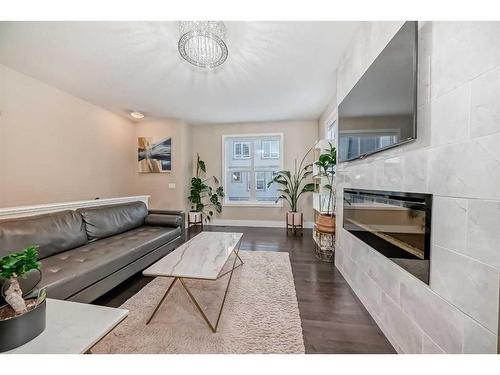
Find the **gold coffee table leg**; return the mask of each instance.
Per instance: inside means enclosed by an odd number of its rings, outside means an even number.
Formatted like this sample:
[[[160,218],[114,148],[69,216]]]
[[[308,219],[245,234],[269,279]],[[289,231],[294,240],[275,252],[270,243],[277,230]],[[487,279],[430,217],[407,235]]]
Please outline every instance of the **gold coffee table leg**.
[[[233,270],[243,265],[244,263],[239,256],[237,252],[235,252],[236,257],[235,260],[239,258],[240,264],[237,266],[235,268],[233,263],[233,269],[232,269],[221,274],[217,277],[217,280],[222,277],[228,274],[229,273],[233,272]]]
[[[154,310],[152,314],[149,318],[146,323],[146,325],[149,324],[152,319],[156,313],[163,302],[166,298],[170,292],[172,288],[178,279],[176,276],[173,281],[170,285],[162,298]]]
[[[170,292],[177,280],[179,280],[181,284],[184,288],[209,327],[214,333],[216,332],[227,296],[233,273],[235,269],[243,265],[244,263],[239,255],[239,250],[240,242],[238,245],[238,249],[234,251],[235,256],[231,270],[228,271],[218,276],[215,280],[211,279],[197,279],[202,280],[213,281],[217,280],[225,275],[230,274],[223,298],[222,303],[219,310],[215,326],[212,324],[185,282],[187,278],[175,277],[173,281],[170,285],[162,298],[147,321],[145,325],[149,324],[152,319]],[[236,267],[236,261],[239,260],[240,264]]]
[[[207,316],[190,290],[182,278],[179,278],[179,280],[200,313],[209,327],[212,331],[212,332],[216,333],[222,312],[226,299],[231,281],[234,270],[244,263],[238,255],[239,249],[238,247],[238,251],[235,251],[235,258],[231,270],[221,275],[216,279],[218,279],[228,273],[230,273],[229,279],[227,284],[221,305],[218,314],[215,326],[211,323]],[[235,267],[237,258],[242,263]]]

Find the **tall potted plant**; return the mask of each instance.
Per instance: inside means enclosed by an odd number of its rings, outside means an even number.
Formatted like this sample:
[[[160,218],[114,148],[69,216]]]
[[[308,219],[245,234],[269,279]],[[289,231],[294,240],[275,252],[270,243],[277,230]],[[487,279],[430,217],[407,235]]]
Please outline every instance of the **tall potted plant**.
[[[24,344],[40,334],[45,328],[45,297],[32,298],[27,300],[23,299],[23,292],[19,282],[19,278],[24,278],[31,270],[39,270],[38,254],[36,246],[30,246],[23,251],[5,256],[0,259],[0,277],[3,283],[2,288],[2,294],[8,305],[0,307],[0,352],[8,350]]]
[[[315,164],[319,168],[320,176],[326,178],[327,182],[323,187],[328,193],[326,212],[318,215],[316,219],[316,226],[319,231],[330,233],[335,233],[336,228],[335,225],[335,211],[336,207],[335,190],[334,182],[336,162],[337,156],[336,149],[329,141],[329,148],[325,149],[323,154],[321,154]]]
[[[299,198],[305,193],[314,191],[314,183],[307,183],[307,177],[312,174],[312,164],[306,164],[306,160],[312,149],[310,147],[298,165],[295,158],[293,172],[286,170],[278,171],[273,178],[267,185],[269,187],[274,183],[278,184],[279,186],[278,190],[280,194],[276,201],[283,200],[287,202],[290,207],[290,211],[287,212],[287,223],[294,225],[302,225],[302,213],[299,211],[298,206]]]
[[[206,174],[206,164],[200,157],[197,153],[196,174],[191,180],[190,194],[188,198],[192,205],[190,213],[189,222],[196,223],[202,222],[203,218],[207,222],[209,222],[214,214],[214,210],[218,213],[222,213],[222,205],[221,201],[224,196],[224,192],[223,187],[219,185],[219,180],[214,176],[207,178],[202,177]],[[209,185],[213,182],[214,186]]]

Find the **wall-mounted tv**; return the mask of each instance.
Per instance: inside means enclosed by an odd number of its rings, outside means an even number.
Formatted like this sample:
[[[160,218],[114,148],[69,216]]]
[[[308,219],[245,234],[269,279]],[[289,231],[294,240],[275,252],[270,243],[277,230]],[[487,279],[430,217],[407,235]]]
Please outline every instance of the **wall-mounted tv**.
[[[416,139],[417,61],[417,38],[418,26],[416,21],[409,21],[404,24],[375,60],[340,104],[338,111],[338,122],[339,136],[338,140],[339,162],[343,162],[362,158],[374,153],[409,142]]]

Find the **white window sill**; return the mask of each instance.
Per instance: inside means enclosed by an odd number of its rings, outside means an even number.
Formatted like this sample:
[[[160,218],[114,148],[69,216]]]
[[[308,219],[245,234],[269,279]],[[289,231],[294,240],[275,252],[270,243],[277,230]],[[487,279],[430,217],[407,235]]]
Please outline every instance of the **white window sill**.
[[[239,202],[223,202],[223,207],[260,207],[275,208],[279,208],[283,207],[283,203],[281,201],[277,203],[272,202],[270,203],[257,202],[253,201],[254,202],[248,202],[243,201]]]

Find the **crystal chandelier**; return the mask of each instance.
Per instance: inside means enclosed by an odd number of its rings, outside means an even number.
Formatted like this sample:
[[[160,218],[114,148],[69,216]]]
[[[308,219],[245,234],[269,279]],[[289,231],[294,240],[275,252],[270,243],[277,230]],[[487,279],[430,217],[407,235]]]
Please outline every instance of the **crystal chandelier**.
[[[190,63],[198,67],[205,68],[214,68],[225,62],[228,54],[228,50],[224,41],[225,33],[225,27],[223,21],[181,21],[179,24],[181,35],[178,45],[178,49],[181,56]]]

